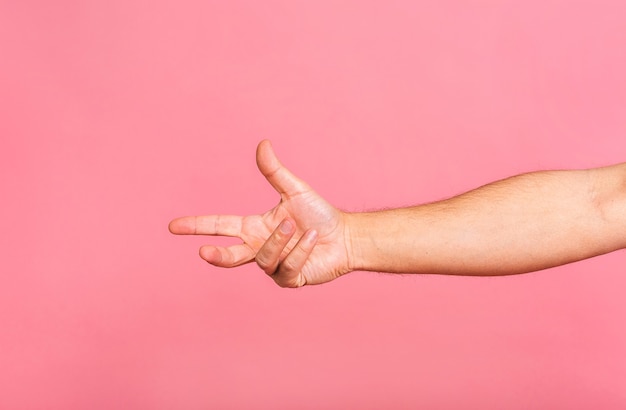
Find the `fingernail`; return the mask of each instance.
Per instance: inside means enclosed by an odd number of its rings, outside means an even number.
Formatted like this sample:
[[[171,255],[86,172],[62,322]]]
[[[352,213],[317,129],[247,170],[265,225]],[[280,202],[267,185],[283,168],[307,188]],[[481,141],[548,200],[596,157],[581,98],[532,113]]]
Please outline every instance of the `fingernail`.
[[[280,226],[280,229],[282,233],[287,234],[291,232],[293,227],[293,225],[290,220],[286,220],[282,222]]]

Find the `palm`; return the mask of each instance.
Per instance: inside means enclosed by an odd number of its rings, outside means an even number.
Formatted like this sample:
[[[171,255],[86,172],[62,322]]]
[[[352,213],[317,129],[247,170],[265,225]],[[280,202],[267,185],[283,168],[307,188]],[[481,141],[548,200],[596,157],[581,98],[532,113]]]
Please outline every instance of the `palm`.
[[[296,223],[296,233],[283,252],[283,256],[289,253],[307,229],[315,229],[319,235],[317,244],[301,271],[307,284],[318,284],[334,279],[347,272],[348,263],[345,242],[343,218],[341,212],[330,205],[314,191],[310,190],[291,197],[282,197],[280,202],[276,207],[261,215],[244,217],[241,239],[253,249],[256,254],[281,221],[287,218],[292,218]]]

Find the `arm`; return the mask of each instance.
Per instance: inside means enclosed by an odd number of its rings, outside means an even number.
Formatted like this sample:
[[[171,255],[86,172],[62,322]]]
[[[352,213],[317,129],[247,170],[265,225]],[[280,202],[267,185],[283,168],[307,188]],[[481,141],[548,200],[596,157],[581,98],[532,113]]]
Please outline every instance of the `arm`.
[[[257,150],[257,162],[259,169],[280,195],[279,205],[263,214],[247,216],[217,215],[184,217],[173,220],[169,226],[171,233],[233,236],[241,238],[244,243],[230,247],[202,246],[200,256],[214,266],[231,267],[254,261],[281,286],[294,287],[327,282],[353,270],[365,270],[404,273],[429,273],[471,275],[502,275],[529,272],[580,260],[626,247],[626,164],[592,170],[539,172],[521,175],[493,183],[448,200],[414,207],[368,213],[345,213],[331,206],[304,182],[293,175],[277,159],[268,141],[262,141]]]
[[[349,215],[354,269],[393,272],[429,273],[475,275],[503,275],[529,272],[577,261],[626,247],[626,164],[590,170],[536,172],[517,176],[487,185],[454,198],[430,204],[402,209]]]

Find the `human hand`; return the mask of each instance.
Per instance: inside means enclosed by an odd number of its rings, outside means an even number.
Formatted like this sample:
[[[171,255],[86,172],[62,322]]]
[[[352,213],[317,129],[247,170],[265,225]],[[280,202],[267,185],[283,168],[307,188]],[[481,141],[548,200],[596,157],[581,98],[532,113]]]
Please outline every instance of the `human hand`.
[[[260,215],[239,216],[225,215],[189,216],[175,219],[169,223],[169,230],[175,234],[208,235],[239,237],[243,243],[227,247],[205,245],[200,248],[200,256],[214,266],[230,268],[254,261],[282,287],[297,287],[328,282],[350,271],[350,245],[346,214],[332,206],[303,181],[295,176],[282,165],[274,153],[269,141],[265,140],[258,145],[256,155],[258,168],[272,186],[280,195],[280,201],[277,206]]]

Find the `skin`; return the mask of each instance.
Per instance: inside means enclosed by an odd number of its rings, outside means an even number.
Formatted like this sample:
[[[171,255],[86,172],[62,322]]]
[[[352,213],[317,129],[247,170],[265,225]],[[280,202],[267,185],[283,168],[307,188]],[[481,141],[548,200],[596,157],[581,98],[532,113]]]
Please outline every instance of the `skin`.
[[[333,207],[307,185],[282,165],[274,153],[270,143],[267,139],[259,144],[256,155],[258,168],[267,180],[280,195],[280,200],[277,206],[260,215],[242,216],[222,215],[192,216],[175,219],[169,225],[170,232],[177,234],[217,235],[240,237],[242,244],[226,247],[207,245],[200,248],[200,256],[212,265],[231,268],[253,261],[281,287],[297,287],[328,282],[352,270],[349,263],[349,252],[346,239],[347,235],[346,214]]]
[[[626,247],[626,164],[588,170],[544,171],[520,175],[492,183],[450,199],[420,206],[367,213],[349,213],[336,209],[282,165],[276,156],[268,140],[264,140],[257,147],[257,164],[260,171],[281,197],[278,205],[263,214],[246,216],[216,215],[181,217],[170,222],[169,229],[174,234],[213,235],[239,237],[242,244],[226,247],[207,245],[200,248],[200,256],[212,265],[229,268],[253,261],[281,287],[294,287],[325,283],[354,270],[364,270],[397,273],[424,273],[470,275],[504,275],[530,272],[568,263],[610,252]]]

